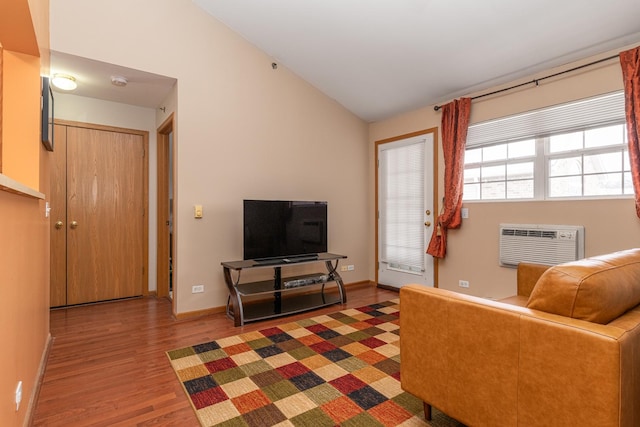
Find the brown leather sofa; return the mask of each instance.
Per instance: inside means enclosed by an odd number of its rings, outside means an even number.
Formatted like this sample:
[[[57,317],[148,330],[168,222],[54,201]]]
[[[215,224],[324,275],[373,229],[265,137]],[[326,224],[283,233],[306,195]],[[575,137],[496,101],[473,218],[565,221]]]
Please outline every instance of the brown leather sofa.
[[[400,306],[401,388],[425,401],[425,416],[430,419],[431,405],[468,426],[580,426],[621,426],[640,427],[640,278],[640,249],[633,249],[550,267],[523,263],[518,268],[518,295],[499,302],[419,285],[408,285],[400,289]]]

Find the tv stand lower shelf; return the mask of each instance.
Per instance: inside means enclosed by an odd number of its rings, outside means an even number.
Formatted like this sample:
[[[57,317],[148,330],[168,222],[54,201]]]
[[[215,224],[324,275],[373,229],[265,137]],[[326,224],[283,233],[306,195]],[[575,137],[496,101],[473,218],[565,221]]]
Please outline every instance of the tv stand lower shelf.
[[[336,304],[344,304],[347,300],[343,282],[337,270],[338,262],[347,256],[326,253],[322,253],[312,259],[307,259],[297,262],[287,259],[281,262],[265,263],[250,260],[227,262],[222,263],[225,280],[229,293],[226,310],[227,316],[233,319],[235,326],[241,326],[248,322],[257,321],[302,312]],[[282,268],[286,266],[324,262],[327,271],[289,277],[282,277]],[[269,280],[245,283],[240,282],[241,270],[256,268],[272,268],[274,272],[273,280]]]

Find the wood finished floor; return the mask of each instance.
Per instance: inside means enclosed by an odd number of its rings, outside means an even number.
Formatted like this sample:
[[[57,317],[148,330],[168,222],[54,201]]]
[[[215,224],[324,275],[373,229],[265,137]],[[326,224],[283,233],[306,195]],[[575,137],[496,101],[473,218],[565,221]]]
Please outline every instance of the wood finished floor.
[[[292,316],[253,323],[236,328],[224,313],[179,321],[173,318],[169,299],[152,297],[51,311],[50,328],[53,341],[32,422],[33,426],[199,426],[196,417],[165,355],[166,351],[280,324],[311,316],[398,298],[397,292],[369,287],[347,288],[348,304],[337,305]]]

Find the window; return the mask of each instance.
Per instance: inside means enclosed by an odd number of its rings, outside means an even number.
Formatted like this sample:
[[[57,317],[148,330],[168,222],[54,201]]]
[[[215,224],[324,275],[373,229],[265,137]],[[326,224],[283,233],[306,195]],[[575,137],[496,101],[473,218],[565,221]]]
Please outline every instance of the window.
[[[533,138],[528,140],[499,144],[466,150],[465,155],[464,186],[464,200],[479,200],[530,199],[534,197],[534,173],[536,157],[536,142]]]
[[[621,124],[548,137],[548,189],[547,198],[564,197],[580,197],[609,196],[633,194],[630,167],[626,137],[626,127]]]
[[[624,98],[621,92],[598,97],[470,126],[465,154],[464,187],[464,200],[536,200],[560,198],[595,198],[633,194],[624,116]]]

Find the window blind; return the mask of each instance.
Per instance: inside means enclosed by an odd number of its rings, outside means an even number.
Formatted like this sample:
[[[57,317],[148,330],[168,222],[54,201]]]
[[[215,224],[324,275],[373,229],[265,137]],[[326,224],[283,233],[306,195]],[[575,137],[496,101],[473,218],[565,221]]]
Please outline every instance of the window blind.
[[[384,203],[382,223],[383,227],[382,253],[381,260],[387,263],[389,268],[412,272],[422,272],[424,268],[424,229],[423,220],[424,198],[424,168],[425,148],[424,140],[420,142],[395,148],[387,149],[381,152],[382,160],[385,166],[383,203]]]
[[[548,107],[498,119],[482,122],[469,126],[466,145],[470,147],[514,140],[520,140],[557,133],[561,133],[625,121],[624,92],[620,91],[585,99]]]

